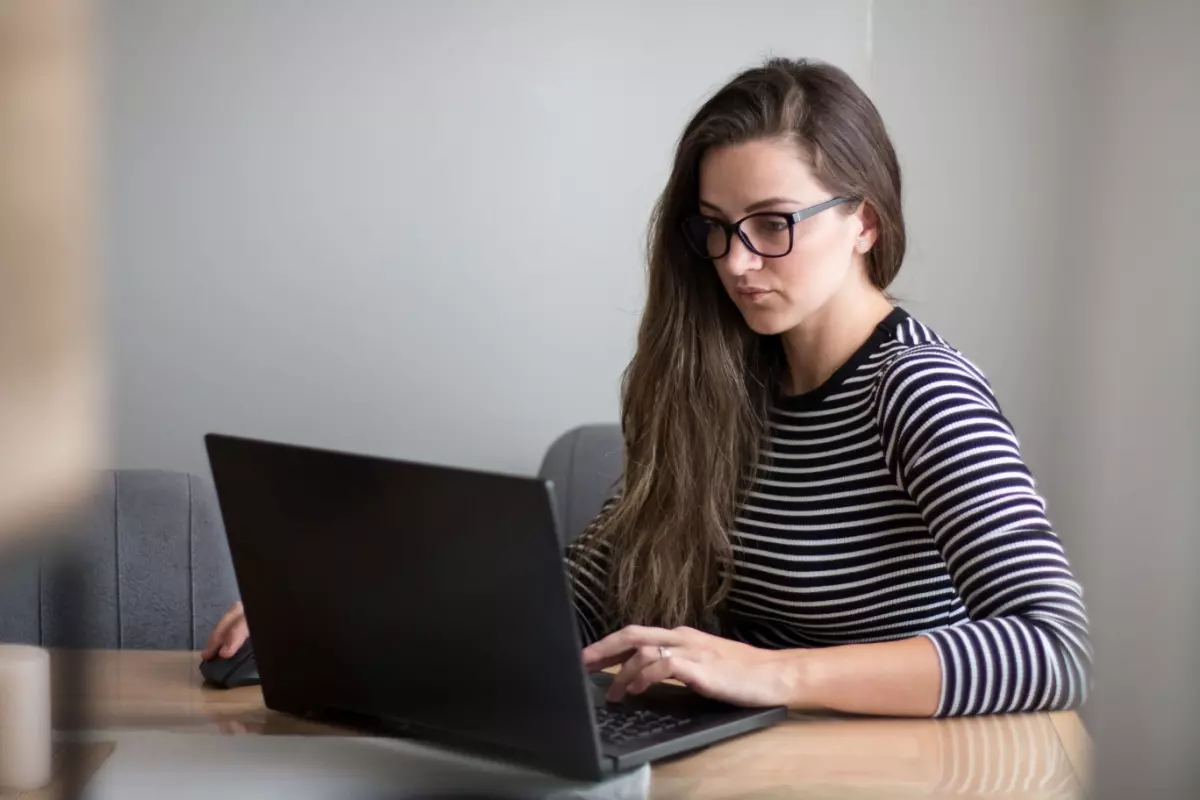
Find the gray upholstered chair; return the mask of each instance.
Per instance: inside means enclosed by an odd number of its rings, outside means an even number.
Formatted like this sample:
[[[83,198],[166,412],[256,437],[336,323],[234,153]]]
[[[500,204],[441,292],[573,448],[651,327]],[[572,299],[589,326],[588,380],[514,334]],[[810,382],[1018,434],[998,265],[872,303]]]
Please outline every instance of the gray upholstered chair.
[[[195,475],[157,471],[118,471],[106,475],[91,503],[64,524],[59,551],[6,557],[0,564],[0,641],[112,649],[199,649],[218,618],[239,595],[212,483]],[[539,474],[555,484],[555,501],[565,540],[569,541],[584,529],[615,485],[621,470],[621,439],[616,425],[591,425],[568,431],[549,448]],[[60,569],[65,554],[73,555],[82,571],[75,607],[82,616],[70,621],[64,614]]]
[[[622,438],[618,425],[597,424],[574,428],[561,436],[548,448],[538,475],[553,482],[557,514],[565,544],[569,543],[585,529],[617,486],[622,470]]]
[[[89,504],[60,524],[55,549],[7,558],[0,566],[0,641],[115,649],[195,649],[203,645],[212,626],[238,595],[215,494],[208,480],[186,474],[158,471],[119,471],[105,474]],[[69,556],[79,568],[77,619],[65,618],[62,592],[54,590],[62,580],[62,565]]]

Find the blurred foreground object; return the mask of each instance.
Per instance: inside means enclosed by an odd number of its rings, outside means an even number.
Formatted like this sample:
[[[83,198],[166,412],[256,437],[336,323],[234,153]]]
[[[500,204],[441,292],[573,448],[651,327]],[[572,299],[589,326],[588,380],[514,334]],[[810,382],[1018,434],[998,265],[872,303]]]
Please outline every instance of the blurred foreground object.
[[[85,496],[104,449],[102,391],[92,257],[92,134],[88,4],[80,0],[1,0],[0,5],[0,548],[11,538],[36,529],[42,519]]]
[[[29,791],[46,785],[51,780],[51,710],[50,659],[48,651],[38,647],[0,644],[0,791]]]

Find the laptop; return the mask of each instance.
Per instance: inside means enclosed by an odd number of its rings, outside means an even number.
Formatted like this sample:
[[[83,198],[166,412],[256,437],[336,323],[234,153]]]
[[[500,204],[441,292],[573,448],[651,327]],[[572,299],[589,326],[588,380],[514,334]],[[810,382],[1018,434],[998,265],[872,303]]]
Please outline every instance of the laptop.
[[[622,703],[606,703],[604,693],[611,676],[586,672],[548,481],[211,434],[205,441],[236,576],[252,633],[265,705],[276,711],[420,740],[477,755],[489,756],[574,779],[592,781],[774,724],[787,716],[785,708],[745,709],[706,699],[682,687],[662,683]]]

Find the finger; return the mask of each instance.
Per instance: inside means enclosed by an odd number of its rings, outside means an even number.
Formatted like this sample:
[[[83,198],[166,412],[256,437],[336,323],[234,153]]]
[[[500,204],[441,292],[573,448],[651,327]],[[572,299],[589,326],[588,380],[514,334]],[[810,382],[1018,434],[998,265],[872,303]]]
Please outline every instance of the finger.
[[[234,604],[218,621],[210,634],[202,654],[203,659],[208,659],[215,655],[224,639],[225,633],[237,618],[243,615],[242,605],[240,601]]]
[[[705,682],[706,676],[705,671],[708,667],[690,658],[673,654],[648,666],[626,689],[631,694],[639,694],[646,691],[654,684],[671,679],[676,680],[700,694],[706,694]]]
[[[629,681],[624,688],[627,693],[636,695],[644,692],[654,684],[676,677],[676,670],[683,660],[673,653],[665,658],[659,658],[650,663]]]
[[[632,657],[639,648],[646,647],[656,648],[660,647],[677,648],[687,645],[697,631],[684,627],[669,630],[664,628],[641,626],[629,626],[595,643],[584,650],[584,663],[592,672],[604,669],[627,660]]]
[[[235,654],[241,647],[249,636],[248,626],[243,616],[242,618],[235,622],[226,634],[224,643],[220,650],[221,656],[227,658]]]
[[[667,629],[641,626],[628,626],[596,642],[583,650],[583,662],[589,666],[606,661],[605,667],[628,659],[637,648],[649,646],[674,646],[678,644],[678,635]]]
[[[639,680],[644,671],[656,664],[664,661],[658,647],[647,646],[637,649],[632,656],[624,663],[621,669],[614,677],[606,696],[609,701],[616,702],[623,699],[627,691],[627,687]]]
[[[220,619],[211,632],[203,656],[208,657],[215,655],[224,641],[228,631],[232,626],[243,614],[241,604],[236,602]]]
[[[584,662],[585,666],[589,672],[595,672],[603,670],[615,665],[625,662],[635,654],[637,650],[627,650],[610,657],[597,661],[588,661],[588,657],[584,655]]]
[[[630,626],[619,630],[602,638],[583,649],[583,659],[585,664],[591,664],[601,661],[609,661],[624,654],[632,655],[634,647],[628,643],[636,628]]]

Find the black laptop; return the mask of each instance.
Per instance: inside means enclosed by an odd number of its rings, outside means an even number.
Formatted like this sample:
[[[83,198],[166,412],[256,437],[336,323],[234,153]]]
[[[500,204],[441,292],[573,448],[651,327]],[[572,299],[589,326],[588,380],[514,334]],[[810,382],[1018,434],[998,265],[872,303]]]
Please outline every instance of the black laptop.
[[[548,481],[522,478],[209,434],[206,444],[236,575],[250,626],[266,705],[275,711],[353,725],[379,733],[408,736],[469,752],[497,757],[576,779],[593,780],[773,724],[787,717],[784,708],[743,709],[703,698],[684,688],[663,684],[621,704],[604,702],[607,675],[588,676],[584,666]]]

